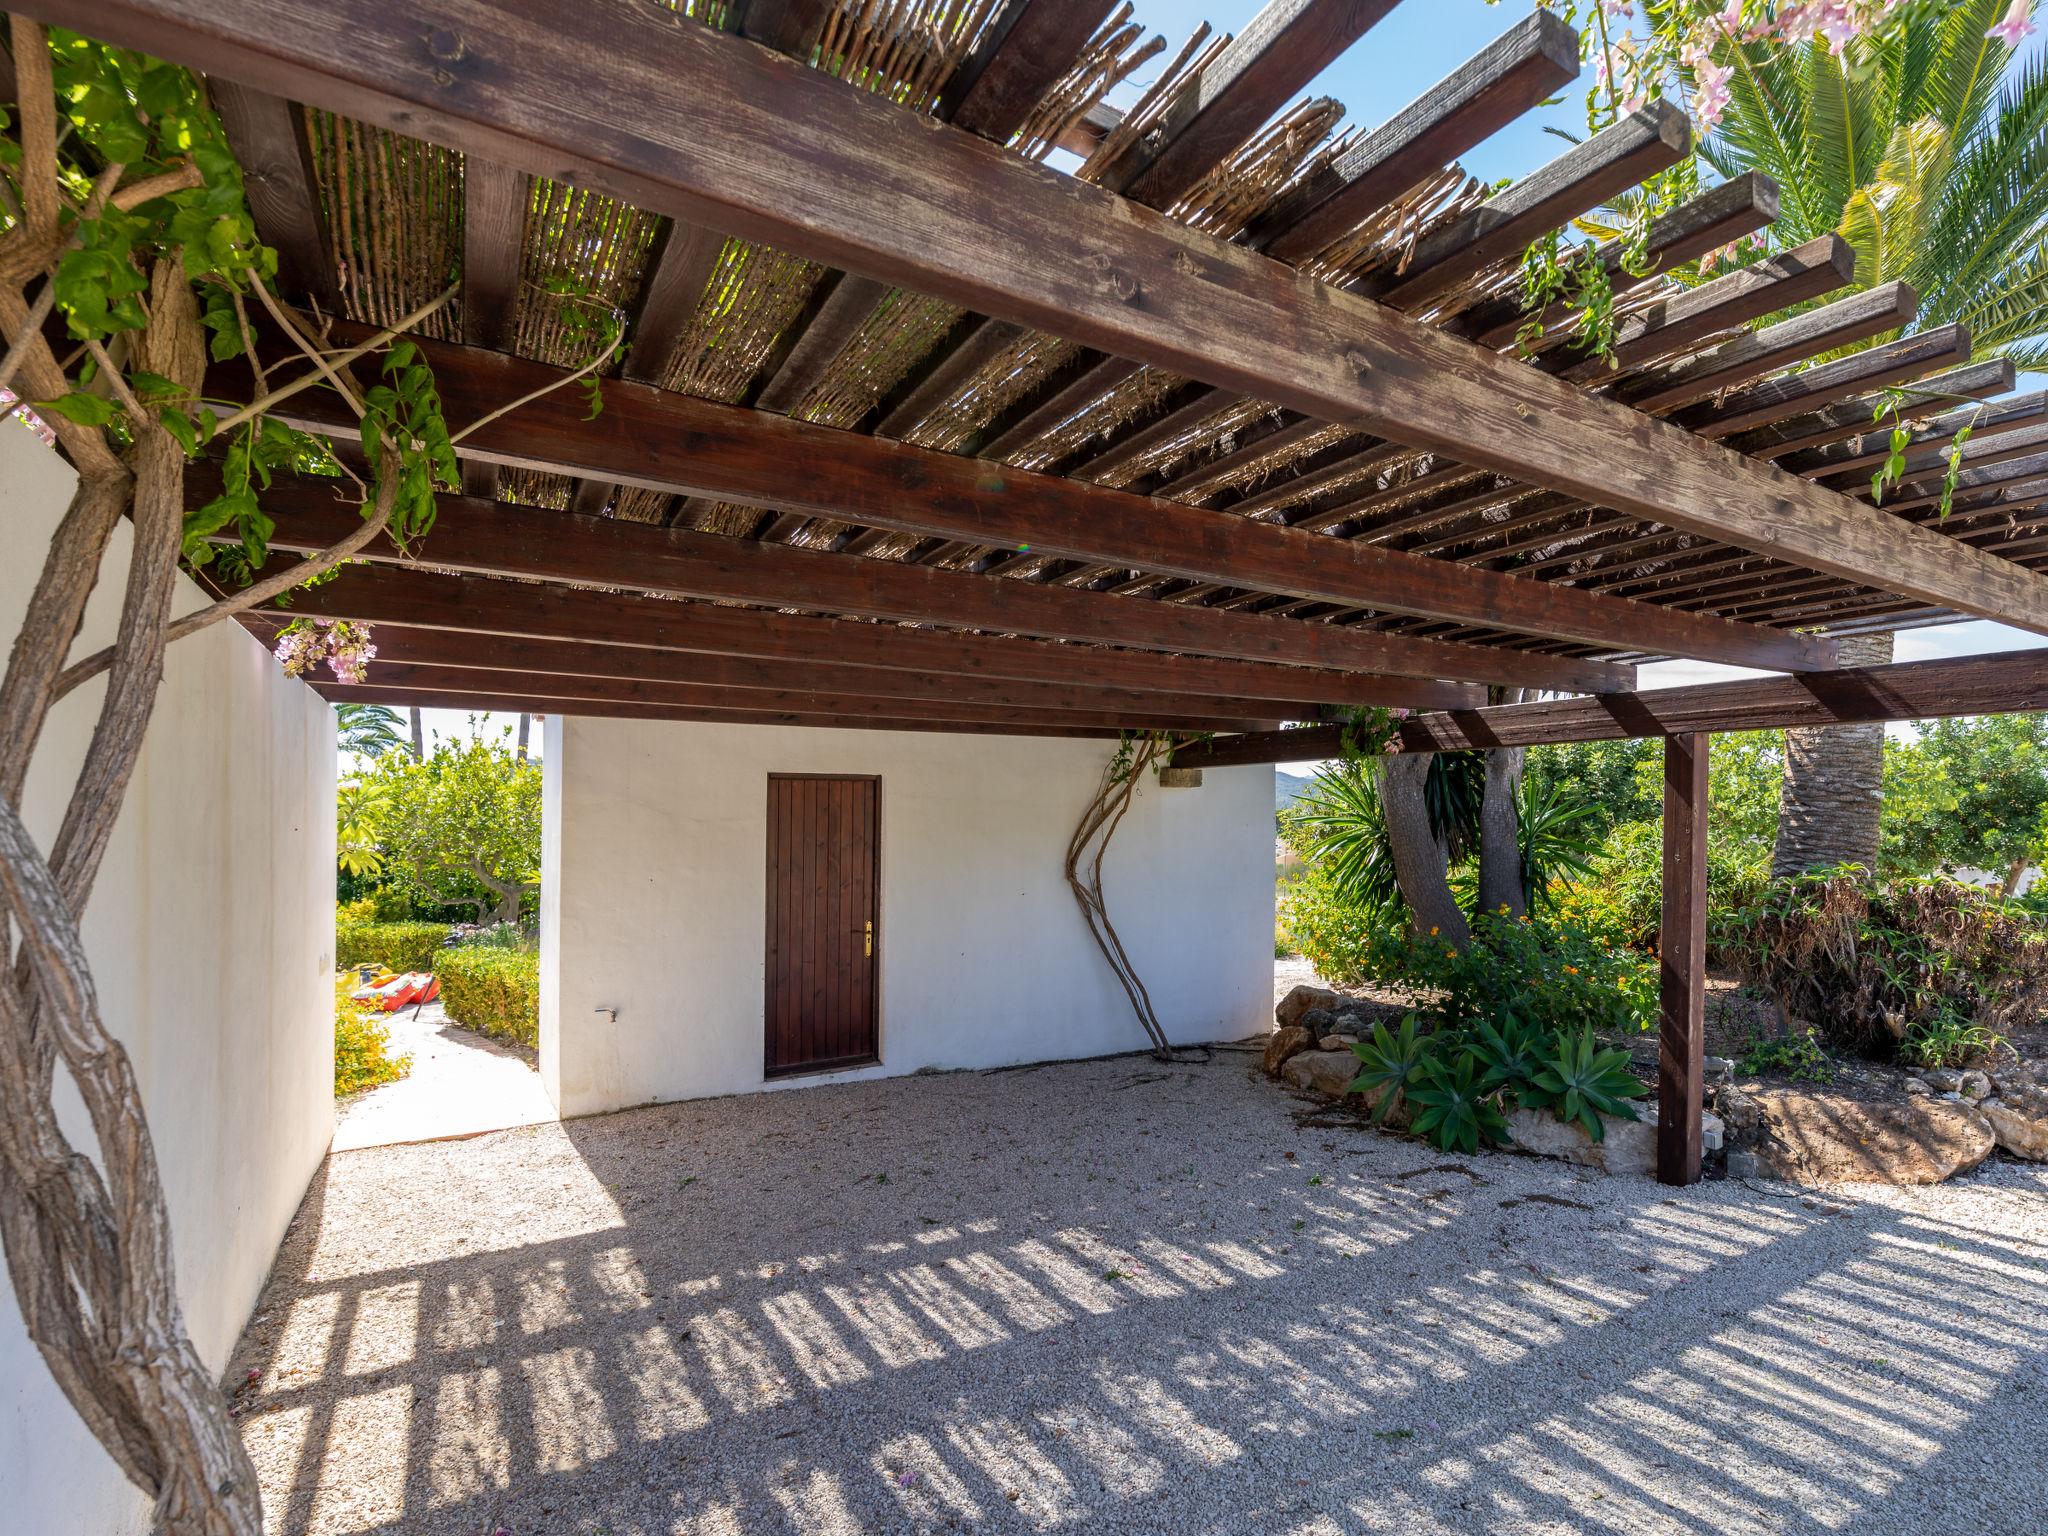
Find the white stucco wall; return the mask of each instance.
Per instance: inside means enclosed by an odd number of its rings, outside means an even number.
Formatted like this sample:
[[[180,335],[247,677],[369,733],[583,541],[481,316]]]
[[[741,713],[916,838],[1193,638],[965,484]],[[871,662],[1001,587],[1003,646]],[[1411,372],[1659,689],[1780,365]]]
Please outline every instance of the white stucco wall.
[[[564,1115],[763,1087],[766,783],[771,771],[881,777],[880,1066],[825,1077],[779,1078],[774,1086],[1104,1054],[1141,1048],[1147,1043],[1114,976],[1094,946],[1062,872],[1065,845],[1111,751],[1107,741],[639,722],[549,717],[544,765],[548,786],[542,916],[542,1066],[548,1090]],[[1184,1043],[1244,1037],[1270,1025],[1273,892],[1271,772],[1213,773],[1199,790],[1143,785],[1104,865],[1110,911],[1172,1037]]]
[[[332,1130],[332,996],[335,735],[329,710],[309,688],[285,678],[260,644],[229,623],[176,643],[135,777],[86,914],[85,934],[104,1015],[135,1062],[169,1201],[184,1315],[204,1358],[220,1368],[248,1316],[282,1235],[326,1149]],[[123,1534],[147,1529],[147,1505],[78,1422],[26,1336],[2,1271],[0,1278],[0,1530]],[[0,645],[10,645],[50,535],[69,498],[74,477],[62,460],[17,423],[0,417]],[[48,846],[102,697],[97,682],[62,700],[50,720],[25,799],[29,824]],[[98,648],[113,636],[130,530],[123,524],[102,573],[76,655]],[[85,1132],[75,1098],[67,1104],[75,1138]],[[200,591],[186,583],[180,606],[199,606]]]

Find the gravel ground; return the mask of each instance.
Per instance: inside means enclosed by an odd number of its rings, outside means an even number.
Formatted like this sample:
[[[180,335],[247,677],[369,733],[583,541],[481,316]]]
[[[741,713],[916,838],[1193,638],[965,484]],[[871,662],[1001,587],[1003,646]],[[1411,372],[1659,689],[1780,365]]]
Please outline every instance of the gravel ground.
[[[954,1531],[1285,1533],[1824,1532],[2040,1536],[2048,1484],[2048,1169],[2001,1162],[1949,1187],[1825,1193],[1719,1182],[1680,1192],[1507,1155],[1448,1159],[1288,1096],[1240,1051],[1164,1068],[1142,1057],[985,1074],[932,1075],[659,1107],[451,1142],[337,1153],[307,1199],[232,1372],[272,1531],[651,1536]]]

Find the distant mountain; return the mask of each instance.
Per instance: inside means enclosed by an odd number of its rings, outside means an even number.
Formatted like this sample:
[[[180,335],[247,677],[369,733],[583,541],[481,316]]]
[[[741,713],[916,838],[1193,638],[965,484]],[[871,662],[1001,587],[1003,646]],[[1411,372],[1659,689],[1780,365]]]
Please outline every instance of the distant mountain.
[[[1311,784],[1311,778],[1295,775],[1275,768],[1276,812],[1287,808]]]

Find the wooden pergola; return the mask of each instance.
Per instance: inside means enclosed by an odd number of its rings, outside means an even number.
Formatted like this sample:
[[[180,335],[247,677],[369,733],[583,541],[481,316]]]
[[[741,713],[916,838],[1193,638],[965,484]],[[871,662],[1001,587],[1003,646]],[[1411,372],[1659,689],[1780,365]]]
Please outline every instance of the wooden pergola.
[[[321,688],[331,699],[744,723],[1098,737],[1138,728],[1210,738],[1175,761],[1219,766],[1320,756],[1357,705],[1410,708],[1400,751],[1650,734],[1667,740],[1662,1177],[1698,1177],[1706,745],[1710,731],[2040,706],[2048,669],[2025,655],[1925,668],[1838,670],[1835,637],[1977,615],[2048,633],[2048,395],[2013,395],[2010,364],[1975,362],[1959,327],[1911,331],[1916,297],[1899,283],[1850,294],[1851,254],[1831,237],[1684,284],[1667,274],[1770,224],[1778,193],[1759,177],[1717,186],[1657,217],[1639,261],[1601,248],[1621,314],[1610,358],[1587,355],[1563,306],[1525,315],[1517,266],[1525,248],[1680,160],[1691,140],[1681,112],[1652,103],[1498,191],[1468,178],[1456,160],[1577,74],[1577,38],[1549,12],[1534,13],[1387,122],[1347,131],[1336,103],[1298,96],[1393,0],[1273,0],[1244,32],[1164,55],[1112,0],[592,0],[568,10],[535,0],[25,0],[26,12],[205,72],[287,294],[357,341],[419,306],[459,272],[461,294],[419,329],[452,421],[558,381],[583,361],[548,311],[546,284],[567,274],[628,317],[629,346],[594,420],[573,390],[549,394],[463,440],[464,483],[416,557],[382,545],[291,611],[378,625],[373,680]],[[274,491],[279,548],[322,549],[359,516],[314,478]],[[1635,664],[1678,656],[1792,673],[1765,683],[1637,694]],[[1904,480],[1873,506],[1874,410],[1899,389],[1911,437]],[[314,431],[355,429],[338,399],[307,391],[279,413]],[[1102,99],[1141,64],[1159,76],[1127,114]],[[1969,427],[1969,465],[1945,510],[1943,450]],[[1578,696],[1490,708],[1491,688]]]

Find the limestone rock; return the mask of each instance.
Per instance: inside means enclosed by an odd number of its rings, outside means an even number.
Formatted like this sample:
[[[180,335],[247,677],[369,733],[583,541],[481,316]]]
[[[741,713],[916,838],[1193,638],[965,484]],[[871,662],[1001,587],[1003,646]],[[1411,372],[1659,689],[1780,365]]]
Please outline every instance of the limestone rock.
[[[1298,1025],[1309,1010],[1318,1008],[1334,1012],[1345,1000],[1337,993],[1325,988],[1302,984],[1291,989],[1275,1008],[1277,1024],[1283,1028]]]
[[[1964,1076],[1958,1069],[1942,1067],[1930,1069],[1921,1075],[1924,1081],[1938,1094],[1956,1093],[1960,1091]]]
[[[1999,1146],[2015,1156],[2034,1161],[2048,1161],[2048,1089],[2034,1086],[2020,1086],[2003,1094],[1996,1100],[1988,1100],[1978,1105],[1978,1111],[1990,1126]]]
[[[1281,1076],[1296,1087],[1341,1099],[1360,1068],[1358,1058],[1348,1050],[1332,1051],[1316,1049],[1304,1051],[1290,1057],[1281,1070]]]
[[[1277,1029],[1269,1039],[1264,1051],[1263,1066],[1268,1073],[1277,1075],[1290,1058],[1310,1048],[1314,1042],[1306,1029],[1297,1025]]]
[[[1331,1033],[1322,1037],[1318,1044],[1321,1050],[1338,1050],[1349,1051],[1359,1038],[1355,1035],[1343,1033]]]
[[[1909,1185],[1937,1183],[1977,1166],[1990,1154],[1996,1139],[1985,1117],[1969,1106],[1940,1097],[1916,1097],[1895,1101],[1857,1099],[1842,1093],[1803,1088],[1769,1087],[1756,1090],[1769,1133],[1758,1149],[1764,1170],[1772,1176],[1805,1183],[1870,1182]]]
[[[1742,1133],[1754,1130],[1761,1126],[1763,1119],[1762,1108],[1753,1096],[1731,1087],[1723,1087],[1717,1095],[1715,1101],[1719,1115],[1729,1131]]]
[[[1562,1122],[1547,1110],[1517,1109],[1508,1119],[1509,1143],[1533,1155],[1555,1157],[1579,1166],[1602,1169],[1607,1173],[1655,1177],[1658,1110],[1654,1102],[1639,1105],[1640,1119],[1634,1121],[1602,1116],[1603,1139],[1596,1143],[1579,1124]],[[1714,1114],[1702,1116],[1703,1144],[1707,1150],[1718,1150],[1724,1144],[1725,1126]]]
[[[1335,1017],[1329,1010],[1319,1007],[1309,1009],[1302,1014],[1296,1022],[1302,1028],[1308,1031],[1313,1038],[1318,1038],[1332,1031],[1336,1023]]]
[[[1904,1089],[1909,1095],[1926,1097],[1933,1095],[1934,1091],[1924,1080],[1914,1077],[1908,1077],[1903,1084]]]
[[[1979,1101],[1991,1095],[1993,1089],[1990,1077],[1982,1071],[1970,1070],[1962,1073],[1958,1089],[1963,1099],[1973,1102]]]

